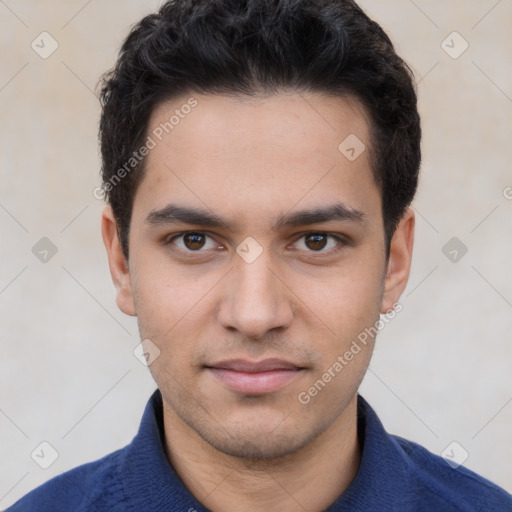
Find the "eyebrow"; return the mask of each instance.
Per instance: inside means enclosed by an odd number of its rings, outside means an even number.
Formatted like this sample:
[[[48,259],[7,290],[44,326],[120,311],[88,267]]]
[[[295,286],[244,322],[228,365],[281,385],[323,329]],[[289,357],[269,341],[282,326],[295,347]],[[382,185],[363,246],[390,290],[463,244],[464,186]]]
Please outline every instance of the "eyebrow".
[[[359,210],[349,207],[342,203],[336,203],[327,206],[291,212],[282,215],[275,219],[272,225],[271,230],[275,231],[280,229],[307,225],[332,221],[343,221],[360,222],[364,220],[365,214]],[[184,224],[198,225],[211,228],[222,228],[233,229],[229,222],[213,212],[201,209],[170,204],[161,209],[152,211],[146,216],[146,223],[152,226],[183,223]]]

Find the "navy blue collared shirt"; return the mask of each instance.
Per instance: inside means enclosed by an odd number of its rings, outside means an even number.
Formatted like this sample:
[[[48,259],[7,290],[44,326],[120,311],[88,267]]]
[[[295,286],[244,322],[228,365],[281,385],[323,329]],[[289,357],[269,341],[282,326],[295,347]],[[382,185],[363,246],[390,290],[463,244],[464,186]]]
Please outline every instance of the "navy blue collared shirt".
[[[355,478],[339,499],[332,504],[326,512],[463,512],[512,512],[512,496],[491,482],[461,466],[454,469],[443,459],[415,443],[387,433],[373,410],[362,397],[358,395],[358,434],[362,449],[361,465]],[[9,508],[9,512],[208,512],[185,487],[169,463],[165,453],[162,398],[157,389],[147,404],[138,433],[129,445],[96,461],[79,466],[52,479],[29,493]]]

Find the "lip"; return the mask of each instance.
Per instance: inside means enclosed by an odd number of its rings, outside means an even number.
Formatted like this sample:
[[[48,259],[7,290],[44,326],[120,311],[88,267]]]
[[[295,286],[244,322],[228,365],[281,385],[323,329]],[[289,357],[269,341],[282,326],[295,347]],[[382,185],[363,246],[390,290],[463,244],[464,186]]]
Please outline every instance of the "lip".
[[[239,359],[222,361],[205,367],[213,376],[219,380],[231,391],[239,394],[252,395],[257,395],[275,392],[285,386],[303,372],[304,368],[287,361],[276,359],[267,359],[258,362]]]

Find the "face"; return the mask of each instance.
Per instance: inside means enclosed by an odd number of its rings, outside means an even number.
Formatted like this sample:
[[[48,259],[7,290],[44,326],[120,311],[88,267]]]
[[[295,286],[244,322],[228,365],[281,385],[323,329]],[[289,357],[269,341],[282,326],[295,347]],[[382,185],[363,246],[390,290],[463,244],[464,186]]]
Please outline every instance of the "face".
[[[389,261],[386,257],[380,192],[373,181],[369,157],[369,129],[364,111],[354,99],[311,94],[283,93],[271,97],[245,99],[216,95],[192,95],[197,102],[193,109],[181,109],[191,96],[184,96],[162,104],[152,113],[147,133],[157,142],[146,157],[146,171],[135,195],[129,237],[129,262],[124,261],[111,211],[107,208],[103,220],[103,233],[120,309],[137,317],[141,335],[150,353],[159,354],[149,367],[164,399],[165,418],[175,420],[217,450],[238,457],[271,458],[294,453],[345,419],[369,362],[374,340],[369,338],[356,349],[353,342],[397,301],[407,282],[412,245],[413,215],[408,211],[393,238]],[[167,134],[160,128],[178,110],[186,112]],[[367,148],[356,158],[363,146],[354,143],[354,134]],[[352,145],[337,147],[350,135]]]

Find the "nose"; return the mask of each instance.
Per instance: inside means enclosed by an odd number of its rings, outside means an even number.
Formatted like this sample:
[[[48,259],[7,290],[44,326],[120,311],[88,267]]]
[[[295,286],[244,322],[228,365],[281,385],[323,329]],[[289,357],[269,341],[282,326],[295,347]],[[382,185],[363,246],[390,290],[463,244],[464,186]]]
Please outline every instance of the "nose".
[[[294,311],[292,299],[293,295],[282,277],[273,267],[266,249],[254,262],[248,263],[237,255],[233,270],[227,275],[224,283],[223,298],[218,315],[218,320],[224,328],[239,331],[248,339],[257,340],[263,337],[268,331],[283,329],[290,325],[294,315]]]

